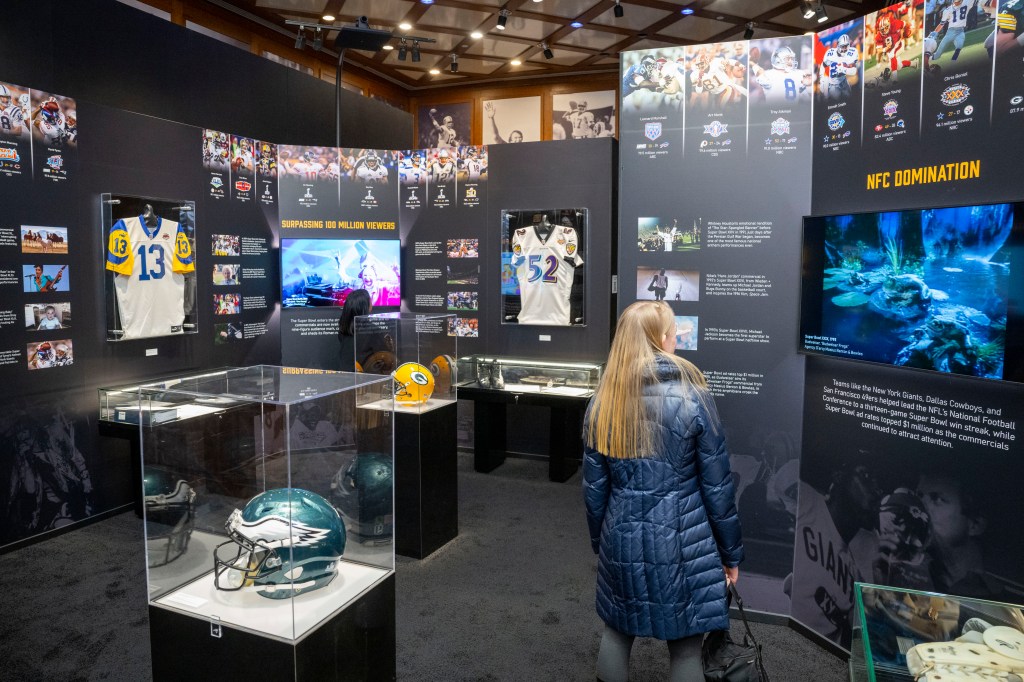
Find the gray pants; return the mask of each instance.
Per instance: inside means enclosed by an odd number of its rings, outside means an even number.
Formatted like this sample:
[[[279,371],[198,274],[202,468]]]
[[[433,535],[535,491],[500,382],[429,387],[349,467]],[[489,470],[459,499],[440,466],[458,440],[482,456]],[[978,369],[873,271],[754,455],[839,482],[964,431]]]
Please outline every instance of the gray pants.
[[[606,625],[602,636],[597,663],[597,678],[602,682],[627,682],[630,652],[635,637],[623,634]],[[701,657],[703,635],[692,636],[667,642],[670,657],[669,682],[703,682],[704,678]]]

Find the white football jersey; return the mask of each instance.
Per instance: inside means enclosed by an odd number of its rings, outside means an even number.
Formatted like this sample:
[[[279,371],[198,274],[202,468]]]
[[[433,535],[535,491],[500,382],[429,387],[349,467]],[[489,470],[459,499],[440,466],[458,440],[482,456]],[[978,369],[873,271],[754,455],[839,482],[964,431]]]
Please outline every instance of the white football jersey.
[[[518,279],[521,299],[521,310],[518,317],[519,324],[554,325],[570,325],[570,297],[575,269],[583,264],[579,251],[578,237],[575,228],[554,225],[546,240],[539,236],[535,227],[517,229],[513,235],[511,243],[513,255],[512,263]]]
[[[116,273],[114,282],[123,333],[121,339],[132,339],[181,333],[184,319],[184,273],[194,271],[195,265],[191,245],[185,231],[178,223],[158,218],[158,224],[150,229],[140,217],[131,217],[119,221],[112,226],[108,237],[106,269]]]
[[[733,83],[733,79],[726,73],[723,62],[721,58],[714,58],[705,72],[698,69],[692,69],[690,76],[691,83],[694,85],[696,92],[707,92],[711,94],[719,94],[723,92]]]
[[[843,50],[834,47],[827,50],[822,61],[825,80],[831,84],[836,85],[846,80],[850,71],[856,69],[859,58],[856,49],[851,47]]]
[[[942,19],[940,23],[944,23],[950,28],[965,29],[971,3],[965,0],[958,6],[952,4],[943,10]]]
[[[806,72],[796,69],[787,72],[780,69],[769,69],[756,78],[764,93],[766,102],[774,104],[786,104],[809,99],[811,94],[811,88],[807,83],[811,82]]]
[[[21,133],[24,122],[24,113],[20,106],[13,104],[0,111],[0,134],[9,135],[17,135]]]
[[[465,166],[470,180],[476,180],[480,178],[483,170],[483,165],[479,158],[467,158],[465,162]]]
[[[440,183],[449,182],[454,179],[456,168],[456,164],[449,158],[446,162],[434,161],[431,166],[431,176],[434,181]]]
[[[592,112],[588,111],[579,112],[575,111],[569,114],[569,120],[572,126],[572,136],[574,139],[585,138],[589,138],[594,136],[592,128],[594,121],[594,116]]]
[[[59,114],[57,120],[52,123],[41,117],[38,121],[39,130],[43,137],[44,143],[50,145],[56,145],[60,144],[69,136],[66,127],[66,120],[63,114]]]
[[[388,176],[388,172],[386,167],[379,163],[376,168],[372,169],[364,163],[359,165],[356,172],[357,178],[368,184],[382,184],[387,182]]]

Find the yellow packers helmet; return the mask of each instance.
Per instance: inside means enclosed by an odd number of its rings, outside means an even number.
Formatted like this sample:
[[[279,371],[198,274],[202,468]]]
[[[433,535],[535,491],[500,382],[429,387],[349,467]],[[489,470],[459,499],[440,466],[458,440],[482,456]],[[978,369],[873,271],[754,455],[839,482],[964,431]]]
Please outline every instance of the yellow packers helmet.
[[[395,400],[401,403],[410,404],[425,403],[429,399],[433,392],[435,384],[434,377],[428,368],[418,363],[410,362],[399,366],[391,375],[395,382]]]
[[[430,370],[434,375],[436,384],[436,388],[439,393],[448,393],[455,382],[455,377],[456,367],[454,359],[448,355],[439,355],[433,359],[430,365]]]

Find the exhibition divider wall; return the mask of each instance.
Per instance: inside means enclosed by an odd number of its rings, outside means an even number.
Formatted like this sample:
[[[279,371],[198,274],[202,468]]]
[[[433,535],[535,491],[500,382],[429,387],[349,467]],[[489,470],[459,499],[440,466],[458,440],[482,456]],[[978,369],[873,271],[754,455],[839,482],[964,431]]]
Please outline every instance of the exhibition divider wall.
[[[625,287],[618,308],[643,298],[665,298],[676,311],[681,333],[676,350],[706,371],[728,431],[748,559],[744,565],[746,603],[756,609],[787,616],[838,647],[850,648],[855,580],[1021,603],[1024,593],[1024,535],[1014,527],[1013,490],[1021,473],[1016,428],[1021,416],[1019,337],[1020,208],[1021,186],[1009,165],[1024,141],[1021,78],[1024,68],[1017,3],[961,3],[952,15],[929,3],[899,3],[815,35],[650,50],[623,54],[620,278],[636,271],[636,291]]]

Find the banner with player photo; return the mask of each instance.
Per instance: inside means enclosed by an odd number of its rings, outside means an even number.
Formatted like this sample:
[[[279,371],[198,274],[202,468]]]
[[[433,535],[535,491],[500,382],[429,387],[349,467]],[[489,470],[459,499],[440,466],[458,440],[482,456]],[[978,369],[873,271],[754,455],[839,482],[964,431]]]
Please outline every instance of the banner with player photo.
[[[423,149],[452,148],[467,144],[471,141],[472,115],[472,103],[467,102],[430,105],[419,105],[418,110],[417,126],[418,134],[418,146]]]
[[[457,180],[457,164],[458,148],[442,148],[426,150],[427,170],[427,209],[447,209],[457,204],[456,184]]]
[[[278,180],[278,152],[276,144],[264,141],[255,141],[256,189],[259,202],[266,207],[272,207],[277,203]]]
[[[427,166],[427,150],[406,150],[399,153],[398,167],[399,189],[399,201],[402,210],[410,210],[414,211],[422,207],[426,199],[426,188],[428,175]]]
[[[234,199],[244,202],[252,201],[255,189],[255,141],[250,138],[231,135],[231,194]]]
[[[279,177],[279,211],[282,222],[288,216],[297,220],[326,221],[338,221],[341,206],[340,191],[341,157],[339,149],[327,147],[278,145]]]
[[[484,101],[483,141],[487,144],[529,142],[541,140],[540,128],[541,100],[539,96]]]
[[[36,178],[56,182],[66,181],[74,173],[78,163],[78,143],[77,106],[73,98],[33,89],[31,118],[33,145],[33,164]]]
[[[861,107],[863,83],[861,56],[864,52],[864,38],[863,19],[856,19],[814,35],[814,50],[817,75],[815,83],[814,145],[816,152],[828,150],[828,155],[816,154],[815,161],[830,164],[838,163],[849,156],[859,154],[862,141],[862,112]]]
[[[480,207],[483,197],[483,189],[486,183],[488,166],[488,146],[465,146],[458,149],[457,176],[456,180],[460,205],[466,207]]]
[[[792,229],[810,209],[811,145],[814,56],[812,38],[803,36],[628,52],[622,55],[622,98],[620,109],[619,309],[639,300],[666,301],[677,317],[677,352],[704,370],[726,427],[747,554],[743,570],[747,605],[758,610],[788,615],[790,606],[783,584],[792,567],[793,526],[774,487],[799,465],[801,420],[799,396],[791,390],[802,383],[802,364],[791,343],[797,331],[799,229]],[[680,192],[686,192],[685,206],[679,203]]]
[[[32,175],[32,147],[31,90],[14,84],[0,82],[0,177],[5,183],[20,180],[30,180]]]
[[[345,220],[358,216],[365,216],[369,219],[375,219],[382,212],[389,215],[397,214],[398,193],[396,189],[397,179],[398,153],[384,150],[342,148],[340,152],[340,177],[342,216]]]
[[[204,128],[202,140],[202,152],[203,168],[206,173],[209,196],[216,199],[222,199],[227,197],[230,180],[230,167],[231,149],[230,136],[226,133]]]
[[[598,137],[611,137],[615,135],[616,108],[616,93],[611,90],[607,91],[586,92],[567,94],[555,94],[552,98],[552,140],[568,139],[586,139]]]

